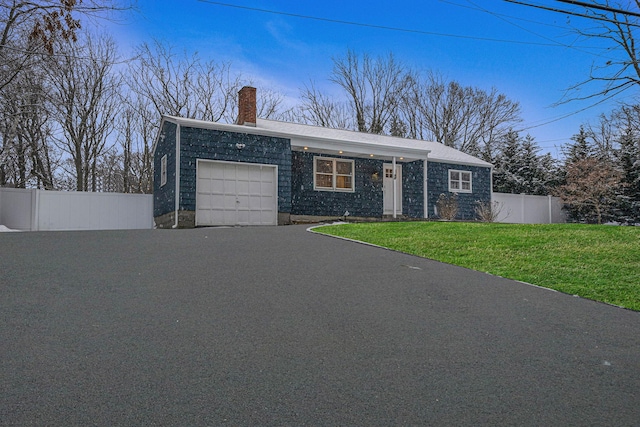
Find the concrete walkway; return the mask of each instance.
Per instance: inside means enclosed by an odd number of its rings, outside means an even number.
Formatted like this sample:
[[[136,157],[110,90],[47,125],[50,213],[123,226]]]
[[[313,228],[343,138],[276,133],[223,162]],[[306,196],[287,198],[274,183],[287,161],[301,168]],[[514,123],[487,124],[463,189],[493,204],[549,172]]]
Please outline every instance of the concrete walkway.
[[[622,309],[403,254],[306,232],[303,226],[280,227],[88,232],[0,233],[0,425],[71,426],[75,425],[242,426],[379,426],[402,425],[460,426],[637,426],[640,421],[640,313]]]

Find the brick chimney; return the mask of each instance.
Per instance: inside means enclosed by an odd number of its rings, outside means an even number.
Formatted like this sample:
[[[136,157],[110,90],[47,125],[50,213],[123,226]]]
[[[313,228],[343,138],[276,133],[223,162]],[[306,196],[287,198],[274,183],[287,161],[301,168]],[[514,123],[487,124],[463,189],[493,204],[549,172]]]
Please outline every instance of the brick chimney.
[[[238,93],[238,118],[236,124],[256,127],[257,115],[256,88],[248,86],[244,86]]]

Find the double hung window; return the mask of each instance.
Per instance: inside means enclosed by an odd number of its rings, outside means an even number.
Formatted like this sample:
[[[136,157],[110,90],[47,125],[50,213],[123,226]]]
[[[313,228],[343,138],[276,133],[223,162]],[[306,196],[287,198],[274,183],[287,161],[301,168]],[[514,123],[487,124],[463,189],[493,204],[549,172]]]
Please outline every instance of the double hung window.
[[[449,170],[449,192],[472,192],[472,175],[470,171]]]
[[[354,160],[318,157],[314,157],[314,190],[339,191],[354,191]]]

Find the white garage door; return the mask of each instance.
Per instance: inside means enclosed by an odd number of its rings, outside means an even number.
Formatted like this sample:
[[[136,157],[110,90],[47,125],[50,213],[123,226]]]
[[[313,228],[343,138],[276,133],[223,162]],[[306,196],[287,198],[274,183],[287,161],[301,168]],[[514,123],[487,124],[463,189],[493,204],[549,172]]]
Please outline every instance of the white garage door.
[[[196,226],[231,225],[277,225],[277,166],[202,160],[198,160],[197,166],[196,201]]]

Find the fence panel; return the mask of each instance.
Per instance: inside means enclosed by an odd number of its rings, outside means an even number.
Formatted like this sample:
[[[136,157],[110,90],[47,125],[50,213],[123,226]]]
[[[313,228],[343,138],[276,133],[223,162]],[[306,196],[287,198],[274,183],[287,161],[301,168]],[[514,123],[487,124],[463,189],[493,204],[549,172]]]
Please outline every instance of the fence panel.
[[[32,216],[34,199],[32,190],[8,188],[0,188],[0,225],[3,225],[12,230],[22,230],[27,231],[31,230],[33,218]]]
[[[85,230],[133,229],[148,229],[153,228],[153,199],[151,195],[108,193],[93,193],[14,189],[2,188],[0,192],[0,223],[11,229],[40,231]]]
[[[560,199],[556,197],[546,196],[537,196],[521,194],[493,193],[493,201],[498,203],[501,210],[496,222],[511,223],[536,224],[553,223],[562,223],[566,222],[566,218],[562,208],[562,203]]]

